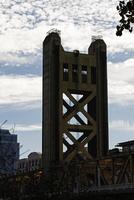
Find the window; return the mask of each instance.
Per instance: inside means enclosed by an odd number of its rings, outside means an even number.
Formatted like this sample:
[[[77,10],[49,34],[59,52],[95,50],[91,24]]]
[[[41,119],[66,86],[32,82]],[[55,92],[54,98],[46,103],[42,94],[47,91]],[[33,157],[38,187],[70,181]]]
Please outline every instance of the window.
[[[82,64],[81,74],[82,78],[82,82],[85,83],[87,82],[87,66],[83,65]]]
[[[29,166],[31,166],[31,161],[29,161]]]
[[[25,165],[25,164],[23,161],[22,166],[23,169]]]
[[[63,79],[64,81],[68,81],[69,77],[69,72],[68,65],[69,64],[65,63],[63,65]]]
[[[72,81],[74,82],[78,82],[78,65],[74,64],[72,64]]]
[[[32,160],[32,166],[34,166],[34,160]]]
[[[35,163],[36,167],[38,164],[38,160],[36,158]]]
[[[21,170],[21,163],[19,163],[19,167]]]

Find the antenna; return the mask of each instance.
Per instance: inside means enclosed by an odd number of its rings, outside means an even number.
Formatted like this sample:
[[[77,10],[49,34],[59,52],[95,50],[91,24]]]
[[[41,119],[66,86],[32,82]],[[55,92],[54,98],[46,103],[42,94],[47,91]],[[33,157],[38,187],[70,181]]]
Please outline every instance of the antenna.
[[[5,121],[1,123],[0,128],[1,129],[3,125],[8,121],[6,119]]]

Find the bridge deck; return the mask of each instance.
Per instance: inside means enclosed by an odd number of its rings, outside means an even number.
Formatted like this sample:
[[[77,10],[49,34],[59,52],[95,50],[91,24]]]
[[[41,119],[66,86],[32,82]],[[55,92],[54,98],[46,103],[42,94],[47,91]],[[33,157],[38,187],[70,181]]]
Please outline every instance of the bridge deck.
[[[110,185],[98,186],[94,186],[88,189],[88,192],[91,193],[102,192],[100,193],[104,192],[105,194],[105,192],[112,193],[118,193],[122,192],[120,193],[125,193],[129,191],[130,192],[131,190],[131,193],[134,193],[134,184],[117,184],[115,185]]]

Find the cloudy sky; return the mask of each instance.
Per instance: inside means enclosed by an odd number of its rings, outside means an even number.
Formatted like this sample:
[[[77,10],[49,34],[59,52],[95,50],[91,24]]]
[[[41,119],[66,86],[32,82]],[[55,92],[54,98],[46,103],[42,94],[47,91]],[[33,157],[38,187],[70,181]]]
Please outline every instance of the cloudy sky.
[[[31,151],[41,151],[41,116],[42,74],[42,43],[48,31],[53,28],[56,28],[61,31],[62,44],[65,50],[69,50],[78,49],[82,52],[86,52],[91,42],[91,36],[96,35],[102,35],[108,47],[108,83],[109,105],[109,137],[110,147],[112,147],[120,141],[134,139],[134,33],[130,34],[128,31],[124,32],[122,37],[115,36],[116,28],[119,18],[116,8],[118,0],[73,0],[1,0],[0,3],[0,124],[5,120],[9,120],[2,128],[9,128],[13,133],[13,129],[15,123],[15,132],[18,136],[18,140],[23,147],[21,149],[21,153],[29,149],[27,153],[22,155],[22,157],[27,155]]]

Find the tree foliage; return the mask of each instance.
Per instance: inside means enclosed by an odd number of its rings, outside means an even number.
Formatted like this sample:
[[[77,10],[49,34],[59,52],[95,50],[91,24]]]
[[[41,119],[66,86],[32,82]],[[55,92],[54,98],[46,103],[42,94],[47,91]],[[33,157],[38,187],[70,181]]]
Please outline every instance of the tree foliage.
[[[119,26],[118,24],[116,28],[117,28],[116,34],[117,36],[121,36],[124,29],[126,29],[131,33],[133,30],[132,24],[134,23],[134,0],[129,0],[126,2],[123,0],[124,1],[119,1],[119,6],[118,4],[117,9],[121,18],[119,22]]]

